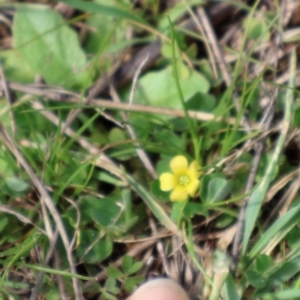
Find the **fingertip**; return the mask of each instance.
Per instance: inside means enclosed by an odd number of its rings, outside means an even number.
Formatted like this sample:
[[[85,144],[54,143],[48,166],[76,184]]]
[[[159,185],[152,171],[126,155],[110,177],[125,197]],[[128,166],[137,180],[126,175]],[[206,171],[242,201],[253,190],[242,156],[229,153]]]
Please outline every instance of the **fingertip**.
[[[189,300],[188,296],[182,287],[172,280],[168,279],[160,278],[161,279],[156,279],[149,281],[141,286],[135,291],[133,295],[126,300],[184,300]]]

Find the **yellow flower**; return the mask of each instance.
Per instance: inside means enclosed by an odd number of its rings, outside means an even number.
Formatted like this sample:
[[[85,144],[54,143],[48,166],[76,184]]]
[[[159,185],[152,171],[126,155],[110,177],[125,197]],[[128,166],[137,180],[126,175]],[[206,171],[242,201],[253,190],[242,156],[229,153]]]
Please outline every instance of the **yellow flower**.
[[[188,166],[187,159],[183,156],[180,155],[173,158],[170,162],[170,166],[172,173],[164,173],[159,177],[160,183],[160,187],[162,191],[169,191],[173,190],[170,196],[170,201],[183,201],[187,200],[189,195],[193,197],[195,194],[200,184],[198,178],[200,175],[199,169],[200,167],[198,163],[194,161]]]

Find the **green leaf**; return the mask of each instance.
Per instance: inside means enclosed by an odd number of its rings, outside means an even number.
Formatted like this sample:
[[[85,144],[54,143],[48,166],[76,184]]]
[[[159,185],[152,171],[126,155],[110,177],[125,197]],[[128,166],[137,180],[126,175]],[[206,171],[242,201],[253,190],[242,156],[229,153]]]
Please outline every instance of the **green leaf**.
[[[87,61],[84,53],[80,48],[78,37],[76,33],[68,27],[60,14],[50,9],[38,7],[23,7],[18,9],[15,15],[13,27],[14,35],[14,47],[18,49],[24,59],[31,67],[33,71],[39,74],[50,84],[81,85],[87,81],[87,71],[84,70],[87,65]]]
[[[158,174],[159,175],[160,175],[165,172],[169,173],[171,172],[170,165],[170,159],[172,158],[171,156],[161,160],[157,163],[156,170]]]
[[[259,273],[253,270],[247,270],[246,273],[246,275],[251,285],[257,288],[261,288],[265,286],[266,285],[266,281],[264,277]]]
[[[256,259],[256,269],[258,272],[263,274],[264,273],[268,271],[268,270],[272,265],[272,258],[269,256],[265,254],[260,254]]]
[[[170,198],[169,194],[170,194],[169,192],[165,192],[160,189],[160,183],[158,179],[154,180],[153,181],[151,184],[151,189],[150,187],[151,192],[156,199],[157,197],[157,199],[165,202],[169,202],[170,201],[169,198]]]
[[[107,269],[107,276],[110,278],[114,279],[118,279],[124,277],[124,275],[121,271],[116,268],[112,266],[109,266]]]
[[[118,299],[114,296],[106,292],[103,292],[100,298],[100,300],[116,300]]]
[[[112,294],[117,295],[120,291],[121,290],[117,287],[116,282],[116,280],[112,278],[108,278],[105,283],[105,287],[106,291]]]
[[[136,287],[136,285],[142,283],[144,281],[144,277],[142,276],[137,276],[135,277],[130,277],[125,279],[124,286],[126,291],[128,292],[132,292]]]
[[[133,260],[132,257],[131,257],[127,255],[125,255],[122,259],[122,268],[125,274],[126,272],[126,275],[128,271],[129,271],[133,264]]]
[[[183,212],[185,217],[189,219],[195,215],[202,215],[206,217],[208,217],[208,211],[206,207],[203,204],[199,203],[192,202],[188,202],[185,207]]]
[[[268,41],[270,37],[270,33],[267,25],[265,22],[265,18],[261,17],[263,16],[256,15],[255,18],[250,17],[245,19],[244,24],[244,28],[247,29],[247,37],[250,39],[257,40],[259,39],[263,41]]]
[[[104,238],[95,242],[98,238],[98,231],[94,230],[85,230],[83,235],[82,236],[82,240],[79,246],[76,250],[78,255],[82,258],[84,262],[92,264],[99,263],[101,262],[108,257],[109,257],[112,251],[112,243]]]
[[[176,224],[180,224],[183,214],[184,209],[188,201],[185,201],[181,202],[174,202],[172,206],[171,217],[171,218]]]
[[[224,200],[230,191],[230,186],[229,182],[225,179],[224,178],[216,177],[217,178],[212,178],[212,179],[209,183],[208,188],[208,192],[207,199],[209,203],[219,202],[220,201]]]
[[[93,220],[98,223],[104,226],[108,226],[114,224],[116,221],[116,219],[119,214],[121,209],[112,198],[103,198],[102,199],[98,199],[94,202],[90,202],[91,206],[91,215]]]
[[[233,216],[227,214],[223,214],[217,218],[216,221],[216,228],[220,228],[218,229],[224,228],[230,225],[235,219]]]
[[[139,262],[135,262],[131,267],[131,268],[128,269],[130,270],[127,270],[127,275],[131,275],[139,271],[142,267],[143,266],[143,262],[137,261]]]
[[[191,110],[197,110],[211,112],[215,106],[216,102],[216,100],[214,96],[204,93],[197,92],[192,98],[190,98],[187,104],[187,107]]]
[[[140,79],[138,84],[140,88],[136,91],[135,98],[135,103],[139,104],[150,105],[161,107],[176,108],[182,108],[175,82],[174,76],[172,72],[172,66],[169,66],[159,71],[149,72]],[[196,71],[191,71],[189,76],[185,79],[181,79],[180,83],[183,95],[186,101],[191,98],[194,94],[198,92],[207,93],[209,88],[209,84],[203,75]]]
[[[108,138],[111,143],[118,142],[126,140],[125,134],[124,134],[123,130],[119,129],[121,128],[116,127],[111,130],[110,131],[108,135]]]
[[[1,51],[0,53],[0,57],[4,67],[6,77],[7,76],[8,81],[14,81],[20,83],[32,83],[34,79],[35,73],[31,67],[29,63],[24,60],[19,50],[15,49],[16,50]]]
[[[208,203],[212,203],[224,200],[226,196],[227,196],[231,189],[231,185],[229,181],[226,180],[222,174],[210,174],[203,176],[203,177],[201,181],[201,186],[200,190],[201,198],[204,202]]]
[[[189,69],[183,62],[180,58],[178,58],[176,61],[177,68],[180,79],[184,79],[183,80],[188,78],[190,74],[190,70]],[[162,51],[162,55],[166,57],[167,58],[172,59],[172,46],[170,43],[164,42],[161,51]],[[180,53],[178,45],[178,43],[174,41],[175,45],[176,58],[177,57],[180,57]]]
[[[162,145],[170,147],[170,148],[178,151],[178,152],[183,151],[184,151],[185,147],[184,141],[181,136],[169,130],[161,130],[155,133],[155,137],[158,143],[162,144]]]
[[[19,178],[15,177],[7,177],[5,181],[9,189],[15,192],[19,193],[23,192],[27,190],[29,186],[25,181]]]
[[[213,178],[214,174],[207,174],[209,175],[204,175],[201,180],[200,187],[200,197],[203,202],[208,202],[208,186],[211,179]]]

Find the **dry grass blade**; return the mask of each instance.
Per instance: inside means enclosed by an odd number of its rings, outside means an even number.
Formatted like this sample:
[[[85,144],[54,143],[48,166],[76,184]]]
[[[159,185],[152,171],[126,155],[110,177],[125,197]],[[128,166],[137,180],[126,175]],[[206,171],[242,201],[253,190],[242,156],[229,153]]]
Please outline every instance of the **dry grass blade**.
[[[109,158],[103,153],[99,153],[99,150],[85,139],[80,136],[79,135],[76,139],[77,143],[82,147],[88,151],[92,156],[97,156],[97,158],[95,162],[96,165],[110,172],[118,177],[118,178],[123,179],[123,176],[119,167]],[[56,115],[51,112],[47,111],[43,111],[44,107],[41,103],[40,103],[36,101],[31,104],[33,108],[38,110],[42,110],[41,113],[43,115],[49,120],[57,126],[61,123],[60,122]],[[70,137],[74,137],[76,134],[71,128],[67,127],[65,131],[66,134]]]
[[[146,168],[153,178],[157,178],[157,175],[155,170],[151,162],[146,153],[143,149],[137,149],[137,153],[140,159],[143,163]],[[138,77],[143,67],[147,61],[149,56],[148,53],[142,62],[135,73],[132,86],[129,99],[129,105],[131,106],[133,102],[134,93],[136,86]],[[121,103],[121,101],[112,83],[110,86],[110,93],[115,103]],[[126,126],[126,127],[132,140],[137,140],[137,137],[135,133],[133,128],[128,123]],[[128,121],[129,117],[125,112],[121,111],[121,115],[126,124]]]
[[[17,160],[20,164],[24,168],[40,195],[40,200],[45,203],[51,214],[55,222],[63,242],[64,246],[66,250],[69,263],[70,267],[72,273],[76,274],[75,266],[72,254],[72,249],[70,246],[69,240],[62,221],[58,212],[53,202],[46,189],[36,175],[31,167],[23,157],[21,153],[14,143],[1,123],[0,124],[0,136],[4,145],[13,153]],[[82,300],[82,293],[80,285],[77,278],[72,278],[74,291],[76,300]],[[53,236],[50,236],[50,241],[53,240]]]
[[[127,103],[117,103],[107,100],[95,98],[90,101],[91,105],[97,106],[97,108],[106,108],[114,110],[119,110],[131,112],[141,112],[147,114],[161,114],[170,116],[175,117],[185,117],[184,111],[180,109],[172,109],[168,108],[134,104],[130,105]],[[33,95],[43,96],[50,100],[55,101],[63,101],[69,103],[73,103],[78,104],[79,95],[70,92],[63,89],[50,88],[46,86],[28,86],[15,83],[8,83],[9,88],[13,90]],[[218,117],[212,113],[197,111],[190,110],[188,113],[190,117],[196,120],[203,121],[207,121],[224,122],[232,125],[236,124],[236,118],[231,117],[227,118]],[[252,121],[251,126],[253,130],[257,128],[258,124]],[[36,109],[43,109],[42,107]]]
[[[0,205],[0,212],[7,213],[13,215],[19,219],[22,222],[26,224],[30,224],[32,225],[39,231],[43,234],[47,235],[46,231],[41,228],[37,226],[29,219],[23,215],[13,210],[10,206],[4,205]]]
[[[274,184],[270,189],[267,194],[265,199],[265,203],[266,203],[272,200],[275,195],[293,179],[298,175],[299,171],[300,170],[295,170],[283,177],[275,183]]]
[[[140,159],[143,163],[145,167],[151,175],[153,178],[157,178],[157,176],[156,172],[149,159],[146,153],[143,149],[138,148],[136,151]],[[113,99],[116,103],[121,103],[121,102],[117,93],[112,84],[110,87],[110,92]],[[133,141],[137,141],[137,137],[134,130],[131,126],[127,124],[126,126],[126,128],[132,140]],[[125,122],[128,123],[128,117],[126,113],[122,111],[120,112],[122,117]],[[137,146],[139,147],[139,145],[137,142]]]
[[[2,88],[3,90],[8,103],[9,112],[11,121],[11,126],[13,135],[15,138],[16,133],[16,129],[15,118],[13,112],[13,111],[11,108],[13,104],[12,98],[11,95],[3,69],[1,62],[0,64],[0,76],[2,79]]]
[[[188,6],[185,0],[182,0],[182,1],[185,5],[192,19],[195,23],[197,28],[204,38],[204,42],[206,47],[210,62],[212,66],[213,71],[215,78],[218,78],[218,74],[217,70],[216,65],[212,51],[206,35],[202,27],[202,24],[200,23],[192,9]]]
[[[60,292],[60,296],[62,300],[68,300],[68,298],[65,286],[64,281],[61,275],[57,275],[57,279],[58,287]],[[54,265],[56,269],[61,269],[60,258],[59,252],[58,252],[56,248],[54,251]]]
[[[219,65],[224,78],[225,82],[228,88],[232,83],[232,78],[230,74],[229,70],[224,59],[224,55],[222,53],[220,48],[214,31],[204,9],[200,7],[197,10],[200,19],[206,32],[207,37],[210,42],[217,61]],[[241,109],[240,103],[238,101],[238,95],[235,89],[233,95],[234,104],[236,108],[237,111],[239,112]],[[243,124],[248,131],[252,129],[249,121],[244,115],[243,117]]]
[[[266,228],[272,221],[276,215],[280,216],[285,214],[288,210],[289,209],[292,202],[295,198],[298,192],[299,188],[299,170],[297,170],[297,176],[296,178],[281,198],[281,199],[272,210],[272,211],[266,220],[263,225],[263,228]]]
[[[299,1],[295,0],[283,0],[281,3],[280,11],[281,13],[282,25],[285,27],[287,25],[291,18],[293,13],[298,5],[299,5]]]
[[[47,298],[101,300],[127,299],[142,282],[158,277],[169,277],[187,289],[191,300],[220,300],[291,298],[280,292],[300,293],[298,275],[300,271],[299,213],[300,111],[299,93],[300,71],[296,69],[299,64],[300,0],[231,1],[173,0],[96,1],[62,0],[58,4],[42,6],[43,0],[34,2],[17,0],[14,5],[3,6],[0,15],[0,48],[7,50],[0,54],[0,182],[0,213],[4,217],[0,221],[3,274],[0,278],[0,297],[36,300]],[[196,159],[202,168],[196,171],[193,163],[185,165],[169,163],[176,156],[184,156],[189,161]],[[171,201],[174,194],[188,191],[187,201]],[[166,173],[166,185],[157,176]],[[42,12],[48,13],[46,18],[40,18]]]
[[[170,267],[167,260],[166,255],[163,248],[163,244],[162,241],[158,238],[157,240],[156,247],[159,254],[162,260],[162,265],[163,263],[164,270],[168,276],[168,277],[172,278],[172,273],[171,275]],[[149,210],[148,209],[147,213],[149,220],[151,230],[154,237],[158,234],[156,226],[154,221]]]

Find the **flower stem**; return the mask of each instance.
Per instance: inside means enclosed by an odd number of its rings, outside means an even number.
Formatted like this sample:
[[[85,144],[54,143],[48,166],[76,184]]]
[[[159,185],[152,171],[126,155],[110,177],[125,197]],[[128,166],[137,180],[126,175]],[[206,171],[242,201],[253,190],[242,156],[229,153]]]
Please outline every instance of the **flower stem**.
[[[174,34],[174,30],[173,25],[169,16],[168,15],[168,19],[170,27],[171,34],[172,52],[172,61],[174,73],[175,82],[179,98],[181,102],[183,110],[184,110],[185,118],[191,134],[194,148],[194,151],[195,157],[198,163],[200,162],[199,159],[199,153],[200,155],[199,148],[199,144],[197,141],[197,128],[195,123],[189,116],[187,107],[182,91],[179,80],[178,71],[176,61],[175,46],[176,42]]]

